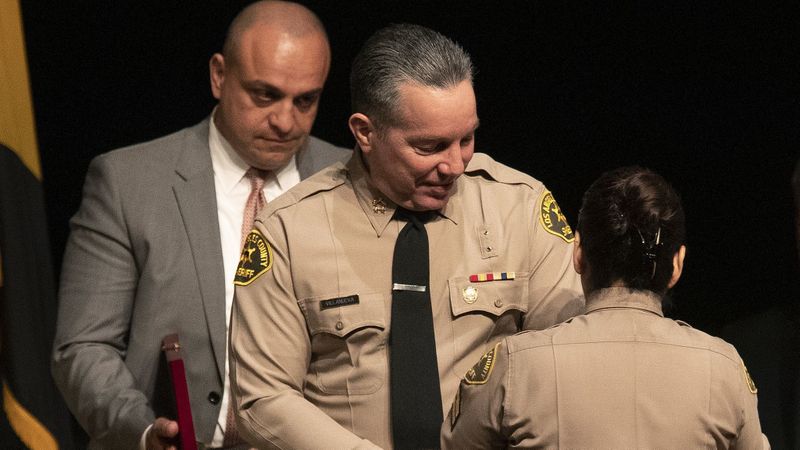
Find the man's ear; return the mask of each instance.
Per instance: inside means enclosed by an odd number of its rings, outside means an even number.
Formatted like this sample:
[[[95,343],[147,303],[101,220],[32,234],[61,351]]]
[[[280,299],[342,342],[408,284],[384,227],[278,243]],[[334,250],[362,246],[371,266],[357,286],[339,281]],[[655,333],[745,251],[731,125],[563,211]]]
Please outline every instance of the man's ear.
[[[365,154],[369,154],[372,149],[372,140],[375,136],[375,128],[369,117],[362,113],[353,113],[348,120],[348,125],[354,137],[356,142],[363,152]]]
[[[682,245],[674,255],[673,258],[673,272],[670,280],[667,287],[670,289],[677,283],[682,273],[686,251],[686,246]]]
[[[219,100],[221,96],[222,84],[224,83],[225,73],[225,63],[223,55],[219,53],[215,53],[209,61],[209,70],[211,89],[213,95],[215,99]]]
[[[574,269],[578,274],[582,274],[585,268],[584,266],[585,264],[584,258],[582,252],[582,248],[580,244],[580,233],[576,231],[575,234],[573,253],[573,265]]]

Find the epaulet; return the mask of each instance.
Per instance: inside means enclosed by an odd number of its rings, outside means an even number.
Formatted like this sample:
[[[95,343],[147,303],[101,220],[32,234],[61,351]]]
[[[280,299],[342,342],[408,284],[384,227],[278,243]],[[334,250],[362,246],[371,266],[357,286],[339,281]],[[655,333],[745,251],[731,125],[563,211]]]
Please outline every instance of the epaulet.
[[[329,191],[345,183],[347,176],[347,170],[343,162],[338,162],[329,166],[297,184],[288,191],[268,203],[264,213],[259,217],[267,217],[277,211],[291,206],[305,199],[321,192]]]
[[[468,166],[465,171],[465,175],[471,177],[481,177],[505,184],[519,184],[526,185],[537,191],[545,189],[542,183],[529,175],[514,169],[496,161],[488,155],[483,153],[475,153]]]

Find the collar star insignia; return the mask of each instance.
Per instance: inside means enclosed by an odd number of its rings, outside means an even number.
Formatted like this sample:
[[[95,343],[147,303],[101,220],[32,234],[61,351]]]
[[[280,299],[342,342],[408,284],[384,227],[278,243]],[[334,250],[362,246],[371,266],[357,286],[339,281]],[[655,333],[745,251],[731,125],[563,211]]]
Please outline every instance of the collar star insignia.
[[[371,204],[372,206],[373,212],[377,214],[385,214],[386,208],[386,206],[382,199],[378,198],[374,199],[373,199]]]

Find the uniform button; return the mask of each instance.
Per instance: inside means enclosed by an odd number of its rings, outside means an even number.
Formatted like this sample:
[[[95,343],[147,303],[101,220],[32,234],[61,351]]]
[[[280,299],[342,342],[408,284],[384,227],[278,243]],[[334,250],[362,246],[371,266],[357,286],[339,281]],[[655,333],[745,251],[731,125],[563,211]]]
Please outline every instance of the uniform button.
[[[336,329],[338,330],[342,330],[344,328],[344,324],[340,321],[338,321],[335,326]]]
[[[499,308],[503,306],[503,301],[501,299],[497,299],[496,301],[495,299],[494,305]]]
[[[487,249],[485,250],[488,252],[490,252],[494,249],[490,246],[489,246],[485,248]]]
[[[219,403],[220,401],[220,394],[214,391],[213,391],[208,394],[208,400],[211,404],[215,405]]]

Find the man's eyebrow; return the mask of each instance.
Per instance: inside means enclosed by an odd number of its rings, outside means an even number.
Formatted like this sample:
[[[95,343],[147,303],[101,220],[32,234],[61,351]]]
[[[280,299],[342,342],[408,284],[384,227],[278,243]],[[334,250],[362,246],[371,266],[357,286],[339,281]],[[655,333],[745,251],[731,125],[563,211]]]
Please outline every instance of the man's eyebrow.
[[[298,94],[296,97],[311,97],[318,96],[322,93],[323,89],[322,88],[319,88]]]
[[[283,97],[287,95],[282,89],[268,83],[261,81],[250,81],[243,83],[245,87],[252,90],[259,90],[264,91],[276,97]],[[295,98],[304,97],[311,97],[318,96],[322,93],[323,89],[322,87],[303,92],[295,96]]]
[[[259,81],[248,81],[243,83],[246,88],[253,90],[259,90],[266,91],[271,94],[282,97],[286,95],[281,89],[275,86],[265,82]]]

